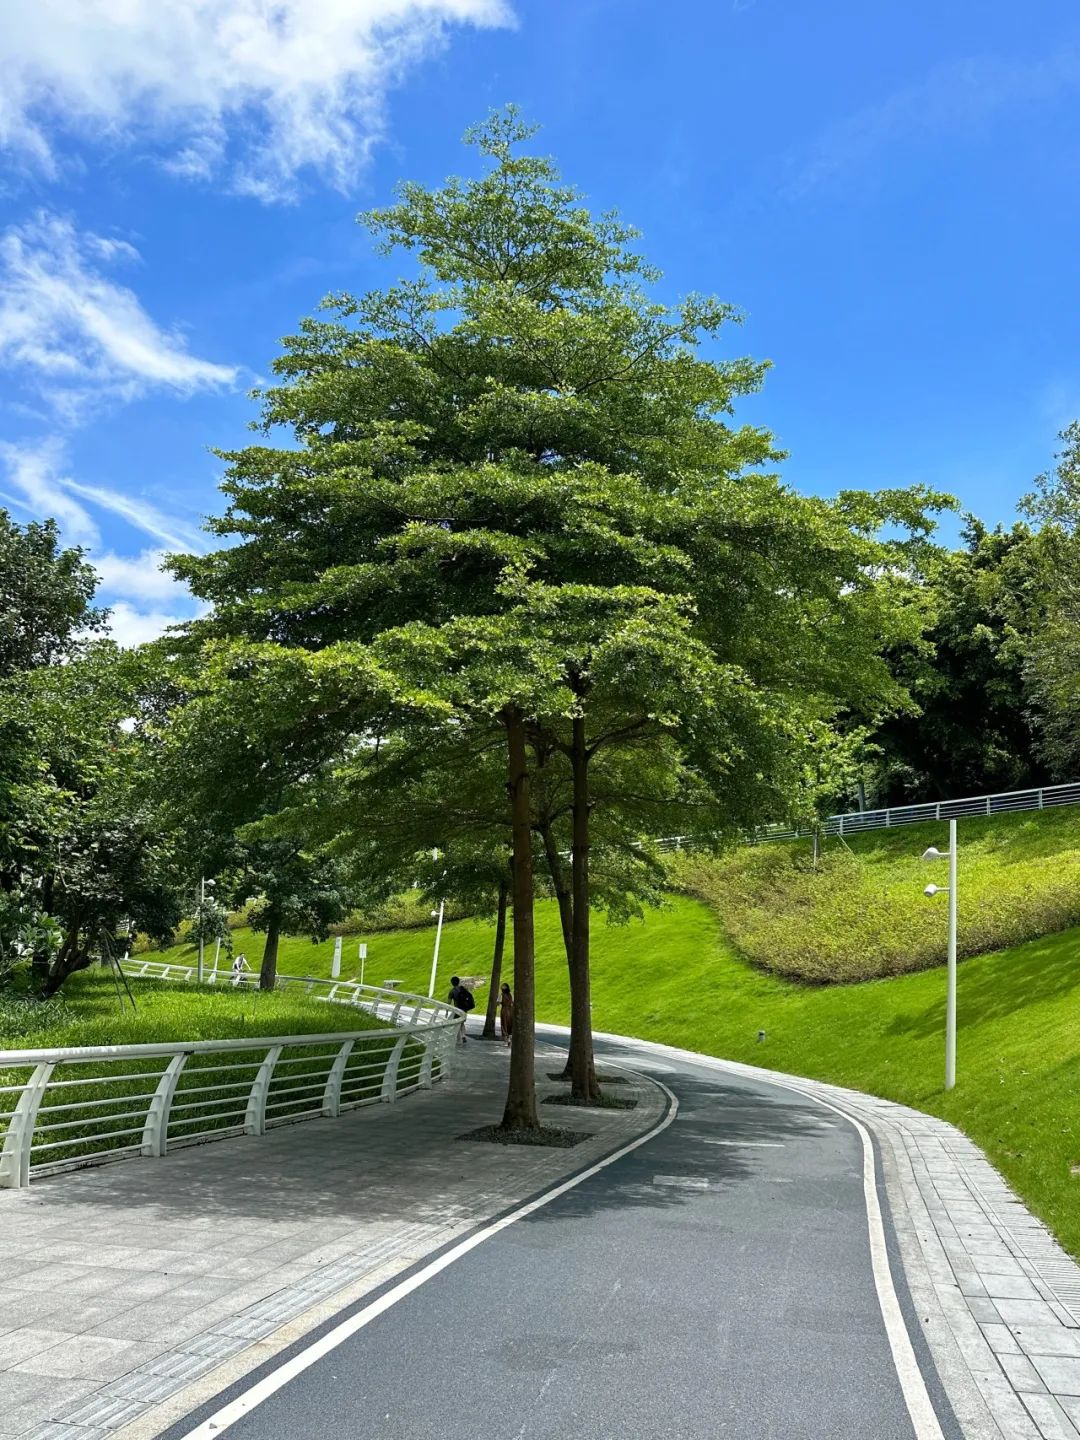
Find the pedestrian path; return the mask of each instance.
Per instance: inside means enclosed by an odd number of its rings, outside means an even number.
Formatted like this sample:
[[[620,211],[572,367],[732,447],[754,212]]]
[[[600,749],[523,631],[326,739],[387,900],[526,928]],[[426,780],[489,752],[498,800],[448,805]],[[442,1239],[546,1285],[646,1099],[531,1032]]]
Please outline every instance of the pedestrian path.
[[[625,1088],[640,1100],[635,1110],[550,1110],[562,1126],[588,1132],[591,1138],[569,1151],[460,1142],[458,1136],[499,1119],[509,1059],[504,1047],[473,1041],[461,1051],[455,1073],[446,1083],[398,1104],[359,1110],[338,1119],[283,1127],[266,1136],[184,1149],[150,1164],[132,1160],[38,1182],[26,1190],[0,1192],[0,1437],[8,1440],[102,1440],[122,1429],[125,1440],[152,1435],[316,1325],[448,1242],[650,1128],[664,1108],[664,1096],[651,1084]],[[565,1093],[565,1086],[541,1081],[541,1096]]]

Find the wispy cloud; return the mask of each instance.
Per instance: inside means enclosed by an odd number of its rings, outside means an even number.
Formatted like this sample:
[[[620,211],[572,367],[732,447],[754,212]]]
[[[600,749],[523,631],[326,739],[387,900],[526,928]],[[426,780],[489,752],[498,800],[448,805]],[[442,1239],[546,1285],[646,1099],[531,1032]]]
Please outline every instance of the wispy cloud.
[[[31,445],[0,443],[0,465],[3,469],[5,488],[0,494],[1,499],[35,520],[56,519],[70,543],[92,546],[98,543],[100,536],[99,528],[87,510],[69,491],[63,474],[64,454],[62,444],[55,439]]]
[[[58,135],[159,142],[173,171],[199,180],[226,173],[232,188],[270,201],[292,197],[299,173],[309,169],[339,188],[347,188],[382,130],[386,95],[408,68],[443,46],[453,25],[495,26],[513,23],[509,0],[274,0],[44,0],[6,6],[0,37],[0,142],[49,175],[58,171]]]
[[[1041,60],[1025,61],[989,56],[973,56],[934,68],[924,77],[887,95],[881,100],[829,126],[789,158],[783,192],[789,198],[800,198],[832,181],[865,168],[883,152],[896,144],[976,129],[1001,110],[1014,105],[1048,100],[1080,85],[1080,50],[1070,45]]]
[[[130,400],[159,387],[185,396],[203,388],[231,385],[237,377],[237,368],[200,359],[189,352],[182,336],[157,326],[131,290],[104,276],[100,266],[139,258],[129,243],[78,232],[68,219],[42,212],[28,225],[12,226],[0,235],[0,365],[30,378],[60,416],[74,420],[90,404],[101,398]]]
[[[8,501],[34,519],[56,518],[68,542],[96,548],[100,543],[100,530],[91,510],[105,510],[121,517],[132,527],[168,548],[201,551],[205,542],[193,525],[168,515],[141,497],[131,496],[111,488],[77,481],[70,475],[64,443],[55,436],[40,442],[0,443],[0,473],[4,478]]]
[[[119,644],[134,645],[153,638],[205,608],[182,583],[160,568],[166,552],[162,547],[202,549],[200,537],[187,524],[173,520],[146,502],[121,495],[107,488],[83,484],[69,477],[63,443],[52,439],[35,445],[0,443],[0,504],[26,519],[56,518],[66,543],[84,546],[100,580],[98,598],[110,611],[110,631]],[[90,511],[96,507],[114,512],[160,543],[135,555],[123,555],[102,547],[101,529]]]
[[[144,533],[174,549],[200,551],[203,547],[203,540],[196,529],[165,514],[149,502],[106,487],[85,484],[68,479],[65,484],[69,491],[119,516]]]

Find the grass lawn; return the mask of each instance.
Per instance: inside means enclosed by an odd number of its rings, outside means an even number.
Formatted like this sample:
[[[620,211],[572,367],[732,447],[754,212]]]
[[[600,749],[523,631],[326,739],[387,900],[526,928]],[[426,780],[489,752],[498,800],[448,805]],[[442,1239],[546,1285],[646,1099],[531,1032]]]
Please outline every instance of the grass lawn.
[[[65,984],[59,1004],[0,1006],[0,1048],[11,1049],[144,1043],[152,1041],[199,1040],[337,1032],[377,1027],[371,1017],[356,1009],[327,1004],[296,993],[264,993],[221,986],[199,988],[161,981],[135,980],[130,981],[138,1009],[133,1012],[126,996],[121,1010],[111,974],[96,968],[77,973]]]

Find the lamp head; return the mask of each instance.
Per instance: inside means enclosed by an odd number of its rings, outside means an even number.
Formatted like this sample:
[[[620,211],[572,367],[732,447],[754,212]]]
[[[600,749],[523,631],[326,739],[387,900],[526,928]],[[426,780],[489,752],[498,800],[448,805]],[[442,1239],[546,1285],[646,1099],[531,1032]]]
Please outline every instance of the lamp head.
[[[923,853],[921,857],[924,860],[935,860],[944,858],[942,853],[935,846],[929,846]]]
[[[928,884],[923,891],[924,895],[929,898],[934,898],[938,893],[942,893],[943,888],[933,884]]]

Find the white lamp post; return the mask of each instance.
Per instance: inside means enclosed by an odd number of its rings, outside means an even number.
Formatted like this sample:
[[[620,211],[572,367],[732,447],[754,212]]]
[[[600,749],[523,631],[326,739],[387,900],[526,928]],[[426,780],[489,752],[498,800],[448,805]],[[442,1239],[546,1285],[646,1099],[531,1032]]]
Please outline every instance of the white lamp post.
[[[433,998],[435,988],[444,912],[445,901],[441,900],[437,911],[433,910],[431,914],[433,918],[437,915],[437,923],[429,988],[429,998]],[[431,854],[433,861],[438,859],[439,853],[438,848],[433,848]]]
[[[207,888],[214,888],[216,881],[202,877],[200,883],[200,927],[197,972],[197,982],[201,985],[204,979],[204,911]]]
[[[948,897],[948,923],[945,1087],[949,1091],[954,1087],[956,1075],[956,994],[957,972],[957,822],[953,818],[949,822],[949,851],[944,855],[931,845],[921,857],[925,860],[947,859],[949,863],[949,883],[947,888],[931,884],[925,888],[924,894],[931,899],[944,890]]]

